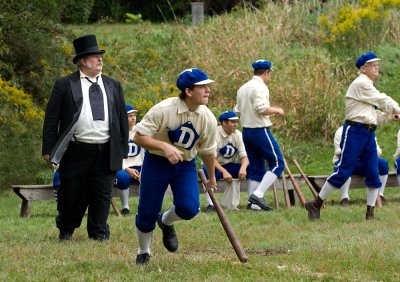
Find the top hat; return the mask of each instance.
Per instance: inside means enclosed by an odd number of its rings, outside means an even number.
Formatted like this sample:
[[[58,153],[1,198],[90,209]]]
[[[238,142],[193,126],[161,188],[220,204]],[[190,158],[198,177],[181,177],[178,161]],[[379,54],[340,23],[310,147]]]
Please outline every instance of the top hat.
[[[85,35],[74,40],[73,43],[75,50],[76,54],[74,58],[73,59],[73,63],[76,64],[79,58],[81,58],[88,55],[95,54],[103,54],[107,52],[104,50],[99,50],[99,49],[95,35]]]

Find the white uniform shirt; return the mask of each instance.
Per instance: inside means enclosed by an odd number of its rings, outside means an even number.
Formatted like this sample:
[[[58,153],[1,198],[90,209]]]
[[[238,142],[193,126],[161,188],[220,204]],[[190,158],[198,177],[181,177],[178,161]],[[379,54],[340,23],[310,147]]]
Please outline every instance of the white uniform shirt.
[[[333,163],[336,163],[339,159],[341,152],[340,144],[343,131],[343,126],[340,126],[335,133],[334,140],[334,146],[335,152],[333,158]],[[379,145],[376,138],[375,139],[377,147],[378,155],[379,157],[382,153],[382,150]]]
[[[397,149],[394,155],[394,157],[396,160],[399,156],[400,158],[400,131],[399,129],[397,136]]]
[[[143,162],[145,149],[139,146],[133,142],[133,139],[135,134],[135,130],[133,129],[129,131],[129,140],[128,144],[129,148],[128,149],[128,158],[123,159],[122,169],[124,170],[127,168],[135,166],[142,166]]]
[[[246,157],[247,155],[244,144],[242,138],[242,133],[236,129],[236,132],[229,135],[225,132],[221,124],[217,129],[216,137],[217,143],[217,150],[216,159],[221,165],[229,163],[239,163],[241,158]],[[234,153],[232,147],[228,148],[224,157],[222,154],[221,156],[220,149],[226,146],[228,144],[236,148],[238,150]]]
[[[240,87],[237,93],[237,103],[233,111],[240,113],[240,122],[242,127],[249,128],[259,128],[268,127],[272,125],[271,121],[268,115],[261,115],[260,113],[264,111],[268,107],[270,107],[269,94],[269,90],[267,86],[259,76],[253,76],[252,79]]]
[[[76,124],[74,135],[74,140],[85,143],[99,144],[103,144],[109,141],[110,137],[109,126],[109,121],[108,110],[107,97],[103,82],[102,80],[101,73],[99,74],[98,83],[102,91],[104,104],[104,121],[98,120],[94,121],[93,119],[92,112],[89,99],[89,87],[93,84],[84,77],[88,77],[91,81],[96,82],[96,78],[89,77],[85,75],[80,71],[80,77],[82,90],[83,100],[82,109],[80,115]]]
[[[193,112],[189,111],[184,101],[177,97],[171,97],[157,104],[148,111],[141,121],[136,126],[136,132],[142,135],[151,136],[155,139],[166,142],[173,145],[184,152],[183,159],[190,162],[197,154],[206,155],[214,154],[216,150],[216,143],[215,139],[217,122],[213,114],[205,105],[201,105]],[[179,140],[172,144],[168,135],[169,131],[174,131],[184,124],[188,125],[179,134]],[[149,150],[150,153],[166,157],[162,151]]]
[[[347,91],[345,98],[346,112],[345,116],[347,120],[359,122],[367,124],[378,124],[377,118],[376,107],[389,114],[400,113],[400,109],[399,104],[390,97],[383,93],[381,93],[374,87],[373,82],[367,75],[361,73],[351,84]]]

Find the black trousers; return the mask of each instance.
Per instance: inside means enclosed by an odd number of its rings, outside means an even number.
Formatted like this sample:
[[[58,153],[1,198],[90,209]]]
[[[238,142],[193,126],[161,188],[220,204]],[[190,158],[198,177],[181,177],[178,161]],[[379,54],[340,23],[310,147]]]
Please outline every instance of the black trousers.
[[[56,220],[57,228],[62,232],[73,233],[74,229],[80,227],[82,220],[87,209],[88,209],[87,230],[89,237],[93,239],[102,239],[109,238],[109,228],[107,221],[111,203],[113,183],[116,175],[116,171],[110,171],[110,152],[109,143],[101,144],[91,144],[70,142],[69,146],[60,163],[59,174],[60,172],[60,187],[58,193],[58,201],[57,205],[58,213]]]

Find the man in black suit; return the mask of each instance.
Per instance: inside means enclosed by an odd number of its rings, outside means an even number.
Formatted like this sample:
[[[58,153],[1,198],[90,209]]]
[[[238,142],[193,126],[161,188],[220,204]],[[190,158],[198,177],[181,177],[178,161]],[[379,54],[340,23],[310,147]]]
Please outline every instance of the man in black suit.
[[[88,209],[87,230],[90,239],[105,241],[109,239],[109,227],[107,223],[112,194],[112,188],[116,173],[121,167],[122,159],[127,157],[128,145],[128,124],[124,98],[120,82],[102,74],[104,50],[99,50],[95,35],[86,35],[73,41],[76,54],[72,61],[78,66],[78,71],[57,80],[53,88],[46,110],[43,129],[42,155],[44,159],[51,164],[59,164],[60,186],[58,194],[56,225],[60,232],[59,237],[60,241],[71,240],[74,229],[79,227],[87,208]]]

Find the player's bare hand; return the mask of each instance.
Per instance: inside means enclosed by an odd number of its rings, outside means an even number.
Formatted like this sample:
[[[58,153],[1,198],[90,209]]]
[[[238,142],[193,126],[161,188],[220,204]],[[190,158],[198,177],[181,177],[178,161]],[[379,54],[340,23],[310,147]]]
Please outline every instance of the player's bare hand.
[[[276,114],[280,116],[283,116],[284,114],[284,112],[282,108],[276,108]]]
[[[240,169],[238,175],[239,180],[242,180],[246,178],[247,174],[246,169],[242,170],[243,169]]]
[[[216,181],[214,176],[214,179],[211,179],[207,182],[206,193],[209,191],[215,192],[216,190],[217,192],[217,186]]]
[[[223,179],[228,182],[232,182],[233,177],[232,176],[229,172],[225,171],[223,174]]]
[[[183,161],[183,155],[184,153],[182,152],[174,146],[167,143],[164,144],[164,149],[163,149],[165,156],[171,164],[176,164]]]
[[[138,170],[131,168],[126,168],[125,170],[130,176],[132,178],[136,180],[139,180],[140,176],[140,174]]]

